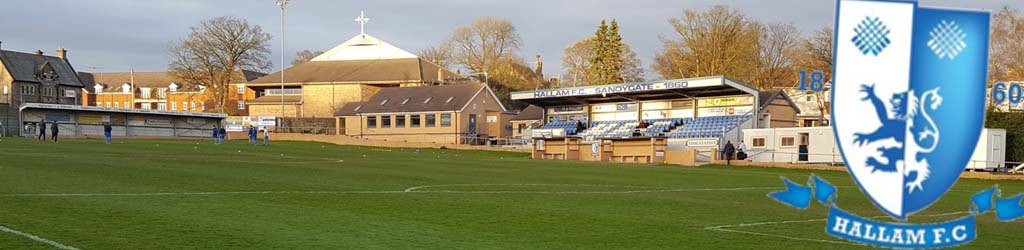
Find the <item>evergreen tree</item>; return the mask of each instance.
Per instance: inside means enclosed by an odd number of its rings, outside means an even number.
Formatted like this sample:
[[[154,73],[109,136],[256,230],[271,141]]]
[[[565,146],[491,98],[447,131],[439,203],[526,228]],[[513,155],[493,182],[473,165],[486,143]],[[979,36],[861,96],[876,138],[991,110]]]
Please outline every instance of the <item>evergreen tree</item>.
[[[605,74],[606,62],[605,63],[608,47],[608,27],[605,20],[602,20],[593,38],[593,57],[590,58],[590,66],[587,71],[586,77],[587,81],[592,85],[608,84]]]
[[[603,60],[605,64],[603,71],[606,83],[619,83],[623,82],[622,71],[624,67],[623,63],[623,51],[625,46],[620,35],[617,21],[613,19],[606,35],[607,39],[606,54],[601,55],[605,57]]]

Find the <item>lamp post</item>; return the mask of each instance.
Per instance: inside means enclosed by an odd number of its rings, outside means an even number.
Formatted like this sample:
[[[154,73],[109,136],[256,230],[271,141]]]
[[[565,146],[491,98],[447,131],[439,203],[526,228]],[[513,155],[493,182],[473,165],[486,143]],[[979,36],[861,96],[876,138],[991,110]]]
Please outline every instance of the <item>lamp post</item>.
[[[485,84],[485,85],[489,87],[489,76],[487,72],[485,70],[484,72],[476,73],[469,74],[473,76],[482,75],[484,76]]]
[[[280,28],[281,32],[280,37],[281,37],[280,50],[280,63],[281,67],[280,76],[280,97],[281,119],[280,121],[282,124],[277,124],[278,127],[283,124],[285,115],[284,92],[285,87],[284,84],[285,75],[284,56],[284,42],[285,38],[284,33],[284,11],[289,1],[290,0],[275,0],[275,4],[280,8]]]

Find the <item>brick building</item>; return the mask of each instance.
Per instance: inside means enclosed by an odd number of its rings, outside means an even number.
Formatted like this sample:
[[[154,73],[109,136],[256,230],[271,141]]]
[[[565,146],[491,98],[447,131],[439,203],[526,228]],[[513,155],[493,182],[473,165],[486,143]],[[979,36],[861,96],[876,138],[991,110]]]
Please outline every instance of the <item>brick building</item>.
[[[445,143],[461,144],[469,142],[465,138],[503,138],[511,136],[512,130],[507,126],[513,115],[500,102],[492,90],[483,84],[462,84],[393,88],[385,88],[364,102],[352,102],[347,104],[335,114],[343,119],[339,126],[345,135],[364,138],[394,141]]]
[[[18,134],[19,128],[27,124],[20,120],[19,109],[24,103],[75,104],[79,103],[81,89],[83,85],[67,58],[67,50],[61,48],[56,51],[56,56],[45,55],[42,51],[38,50],[34,53],[27,53],[12,51],[0,50],[0,110],[0,124],[3,128],[3,134],[8,135]]]
[[[126,108],[175,111],[200,112],[217,112],[213,93],[204,85],[185,84],[166,72],[114,72],[96,73],[80,72],[80,77],[84,85],[84,91],[82,97],[82,105],[115,108]],[[248,71],[241,71],[236,73],[234,84],[230,84],[227,90],[227,100],[226,109],[222,112],[231,115],[248,115],[245,102],[255,98],[255,93],[245,86],[248,81],[266,75],[261,73]]]
[[[284,70],[284,88],[282,93],[281,72],[275,72],[247,83],[246,86],[255,92],[255,99],[248,102],[250,116],[281,116],[283,111],[285,117],[332,117],[343,106],[348,103],[367,101],[383,88],[423,86],[450,81],[459,77],[454,73],[442,67],[367,34],[359,34],[307,62],[295,65]]]

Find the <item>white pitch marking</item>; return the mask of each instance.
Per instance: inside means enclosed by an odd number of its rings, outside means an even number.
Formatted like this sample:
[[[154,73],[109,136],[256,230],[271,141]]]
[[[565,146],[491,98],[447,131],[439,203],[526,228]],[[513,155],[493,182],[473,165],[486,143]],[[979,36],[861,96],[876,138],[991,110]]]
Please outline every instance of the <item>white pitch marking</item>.
[[[47,239],[37,236],[16,230],[2,226],[0,226],[0,231],[9,233],[27,238],[39,242],[47,244],[60,249],[71,250],[80,250],[74,247],[63,244]]]
[[[383,194],[416,193],[493,194],[621,194],[644,193],[685,192],[763,190],[778,189],[778,187],[748,187],[726,188],[695,188],[673,189],[630,190],[620,191],[500,191],[461,191],[439,190],[429,190],[415,191],[422,188],[453,186],[512,186],[516,185],[525,186],[593,186],[616,187],[642,187],[637,186],[596,185],[578,184],[449,184],[447,185],[434,185],[413,187],[402,190],[360,191],[239,191],[217,192],[165,192],[143,193],[53,193],[21,194],[0,194],[0,197],[84,197],[107,196],[187,196],[222,195],[297,194]],[[649,188],[660,188],[658,187],[645,187]]]
[[[412,192],[419,189],[439,187],[454,187],[477,186],[570,186],[593,187],[616,187],[639,188],[657,188],[659,187],[641,186],[610,185],[588,184],[443,184],[441,185],[430,185],[411,187],[404,190],[404,192]]]

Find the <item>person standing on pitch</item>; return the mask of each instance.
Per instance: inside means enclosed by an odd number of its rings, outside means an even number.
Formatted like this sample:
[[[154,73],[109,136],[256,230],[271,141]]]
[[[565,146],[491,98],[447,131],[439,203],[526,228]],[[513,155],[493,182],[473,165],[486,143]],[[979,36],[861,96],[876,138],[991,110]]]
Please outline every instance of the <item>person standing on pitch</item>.
[[[55,121],[51,126],[52,135],[51,138],[54,143],[56,143],[59,132],[59,126]]]
[[[724,147],[724,151],[726,162],[727,160],[727,165],[731,165],[731,161],[735,152],[735,148],[731,141],[727,141],[727,143]]]
[[[108,122],[109,123],[104,123],[104,135],[106,143],[107,144],[111,144],[112,140],[112,127],[110,123]]]
[[[256,128],[256,127],[251,125],[249,130],[250,134],[250,141],[254,146],[257,145],[258,145],[258,138],[257,140],[258,132]]]
[[[45,118],[38,123],[38,130],[39,134],[37,139],[38,139],[39,142],[45,142],[46,140],[46,127]]]
[[[215,143],[215,145],[220,143],[219,128],[215,126],[212,130],[212,136]]]
[[[226,140],[226,130],[224,127],[220,127],[218,137],[219,135],[220,143],[223,144]]]
[[[269,129],[265,127],[263,129],[263,133],[264,145],[267,146],[269,145]]]

